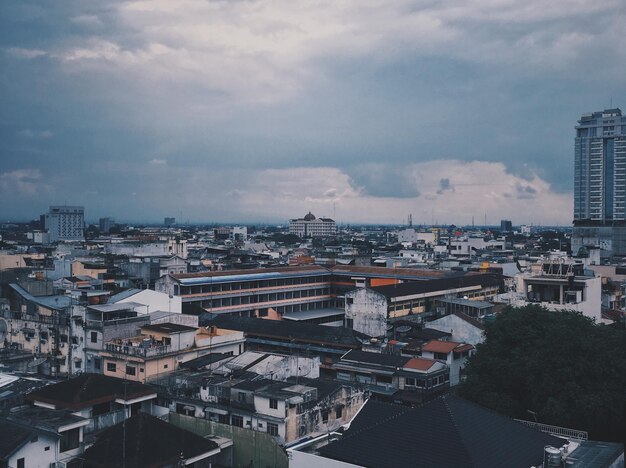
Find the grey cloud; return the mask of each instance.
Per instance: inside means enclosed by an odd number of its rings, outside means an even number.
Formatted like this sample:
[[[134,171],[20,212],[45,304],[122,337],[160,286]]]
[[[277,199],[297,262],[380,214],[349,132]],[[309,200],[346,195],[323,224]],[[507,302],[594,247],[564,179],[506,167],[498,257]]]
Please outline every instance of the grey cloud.
[[[405,167],[382,164],[367,164],[348,169],[347,171],[351,178],[352,184],[360,189],[365,195],[379,197],[413,198],[421,196],[414,177]]]
[[[454,191],[454,186],[449,182],[451,181],[447,178],[441,178],[439,184],[439,190],[437,190],[437,194],[441,195],[442,194],[447,191]]]

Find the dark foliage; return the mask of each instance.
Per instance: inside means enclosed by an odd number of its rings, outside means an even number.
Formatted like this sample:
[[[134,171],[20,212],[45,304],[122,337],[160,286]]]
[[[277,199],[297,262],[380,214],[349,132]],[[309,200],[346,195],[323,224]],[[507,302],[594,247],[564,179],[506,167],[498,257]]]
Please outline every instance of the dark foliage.
[[[508,308],[492,323],[487,326],[485,343],[478,345],[478,352],[471,359],[466,370],[467,378],[458,390],[462,396],[511,417],[533,420],[535,412],[538,422],[588,431],[592,440],[623,441],[626,434],[625,402],[626,398],[626,331],[611,326],[597,325],[590,319],[576,312],[552,312],[538,306],[531,305],[521,308]]]

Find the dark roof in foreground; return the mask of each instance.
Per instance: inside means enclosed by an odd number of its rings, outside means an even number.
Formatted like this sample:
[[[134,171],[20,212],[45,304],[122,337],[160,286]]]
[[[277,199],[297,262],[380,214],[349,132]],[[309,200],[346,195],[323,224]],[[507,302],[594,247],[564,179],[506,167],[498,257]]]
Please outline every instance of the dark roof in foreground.
[[[84,462],[83,467],[122,467],[123,448],[123,440],[125,434],[125,464],[127,468],[173,466],[182,458],[186,460],[219,449],[218,444],[189,431],[180,428],[145,413],[139,413],[126,421],[125,430],[122,422],[106,430],[97,437],[96,441],[82,456]]]
[[[218,316],[209,320],[201,319],[201,326],[214,325],[220,328],[242,331],[247,335],[252,336],[283,339],[320,344],[330,344],[346,348],[359,348],[359,343],[355,337],[353,330],[342,327],[331,327],[306,323],[283,320],[272,320],[256,318],[225,316]]]
[[[360,412],[342,438],[318,450],[322,456],[366,467],[396,467],[401,466],[451,468],[463,467],[498,468],[525,468],[542,463],[544,446],[549,445],[560,447],[567,441],[538,431],[492,411],[452,395],[446,395],[417,408],[401,407],[370,400]]]
[[[98,374],[85,373],[77,377],[44,387],[27,394],[25,398],[32,401],[39,401],[55,405],[58,408],[79,409],[96,404],[114,400],[120,398],[126,400],[154,394],[155,390],[148,386],[141,383]]]
[[[37,435],[37,433],[5,420],[0,420],[0,460],[6,460],[18,449],[27,442]]]

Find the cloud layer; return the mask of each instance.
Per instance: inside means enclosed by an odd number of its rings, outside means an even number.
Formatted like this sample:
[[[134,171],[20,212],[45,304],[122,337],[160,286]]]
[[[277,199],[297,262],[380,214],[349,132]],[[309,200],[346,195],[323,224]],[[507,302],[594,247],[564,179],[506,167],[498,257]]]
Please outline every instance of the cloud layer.
[[[35,170],[55,200],[85,204],[94,217],[110,215],[120,219],[157,219],[180,210],[191,220],[281,220],[314,209],[321,215],[335,213],[345,221],[398,222],[410,212],[428,221],[435,212],[440,221],[463,223],[476,217],[520,217],[519,222],[568,223],[571,217],[573,126],[580,113],[620,104],[626,94],[626,50],[622,45],[626,11],[624,0],[552,0],[472,0],[328,1],[265,0],[235,1],[139,1],[69,2],[48,7],[38,2],[4,2],[0,8],[0,99],[0,173],[4,176]],[[51,200],[26,197],[16,184],[11,205],[0,208],[3,217],[35,217]]]

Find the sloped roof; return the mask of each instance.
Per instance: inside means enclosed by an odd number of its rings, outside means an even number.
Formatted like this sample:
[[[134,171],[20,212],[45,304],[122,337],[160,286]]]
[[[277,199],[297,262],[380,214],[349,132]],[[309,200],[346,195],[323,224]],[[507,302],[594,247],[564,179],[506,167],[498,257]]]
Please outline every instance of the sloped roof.
[[[525,468],[541,464],[545,445],[560,447],[564,444],[564,440],[538,431],[499,414],[452,395],[446,395],[417,408],[402,407],[370,400],[358,414],[342,438],[318,450],[322,456],[366,467],[388,468],[401,466],[451,468],[463,467],[498,468]]]
[[[108,429],[98,436],[93,446],[86,450],[82,457],[85,468],[92,467],[117,467],[122,466],[122,457],[125,452],[125,464],[127,468],[174,466],[182,459],[187,460],[220,449],[217,443],[144,413],[139,413],[126,421],[125,431],[121,423]]]
[[[26,395],[26,399],[32,401],[39,401],[51,404],[58,408],[64,408],[77,410],[100,403],[111,401],[120,398],[128,400],[156,393],[152,388],[141,383],[98,374],[84,373],[77,377],[38,389]]]
[[[423,294],[451,289],[474,287],[498,286],[502,284],[503,280],[501,275],[489,273],[477,273],[469,272],[458,276],[453,276],[441,278],[433,278],[426,281],[415,281],[398,284],[374,287],[373,290],[384,295],[389,299],[407,296]]]
[[[5,420],[0,420],[0,460],[6,460],[17,450],[38,434],[34,431],[32,431],[18,425]]]
[[[437,363],[437,361],[421,358],[412,358],[402,367],[406,368],[413,369],[424,371],[429,370],[433,365]]]
[[[214,325],[218,327],[232,330],[243,331],[246,335],[267,338],[285,339],[318,344],[329,344],[345,348],[356,348],[360,345],[355,336],[353,330],[342,327],[331,327],[287,320],[282,321],[243,317],[225,316],[218,316],[200,321],[202,326]]]
[[[384,366],[397,367],[403,367],[412,358],[408,357],[390,354],[385,354],[356,350],[352,350],[341,358],[342,362],[350,361],[355,362],[372,364]]]
[[[456,342],[446,341],[431,340],[422,347],[422,351],[442,353],[449,353],[453,351],[462,351],[471,349],[473,347],[469,344],[469,349],[465,344]]]

